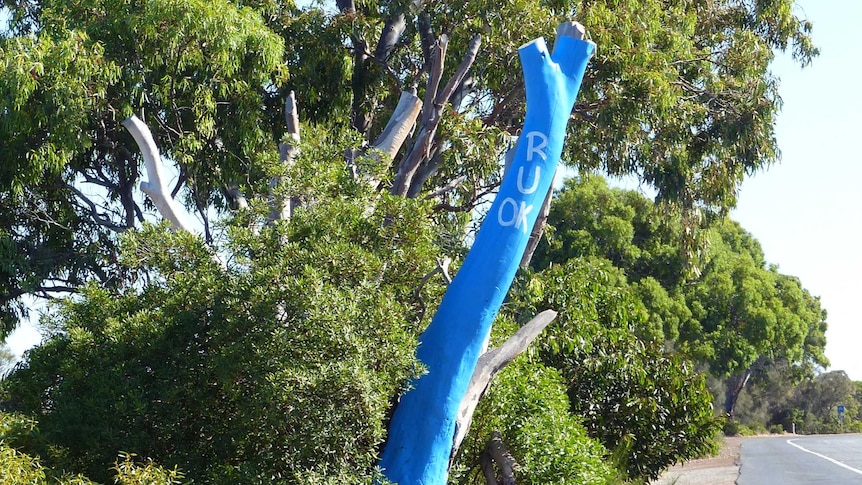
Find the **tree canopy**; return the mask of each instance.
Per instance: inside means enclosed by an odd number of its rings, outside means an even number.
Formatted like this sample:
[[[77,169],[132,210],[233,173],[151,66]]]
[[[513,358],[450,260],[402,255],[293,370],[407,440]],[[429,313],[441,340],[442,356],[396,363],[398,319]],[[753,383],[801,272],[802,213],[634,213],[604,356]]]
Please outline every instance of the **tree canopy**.
[[[697,260],[687,259],[682,234],[686,230],[680,213],[654,203],[635,191],[611,188],[601,177],[583,176],[568,180],[553,204],[549,215],[550,235],[538,248],[534,261],[535,268],[559,264],[576,257],[602,257],[610,261],[630,279],[648,314],[649,325],[640,335],[672,342],[676,350],[705,365],[713,375],[730,380],[725,411],[732,415],[735,400],[756,367],[778,361],[788,362],[799,369],[799,374],[811,376],[816,368],[829,365],[825,355],[826,312],[821,307],[819,299],[803,288],[798,278],[780,273],[776,267],[767,264],[759,243],[737,223],[723,217],[711,219],[702,232],[702,251]],[[698,272],[684,271],[687,265],[699,265]]]
[[[22,313],[21,295],[56,296],[94,279],[104,284],[123,285],[125,276],[117,265],[117,233],[140,226],[153,206],[134,191],[142,176],[137,149],[119,123],[133,113],[148,123],[178,178],[171,192],[179,194],[202,222],[209,240],[213,216],[238,204],[237,193],[250,200],[267,195],[269,177],[278,173],[277,143],[285,133],[281,104],[291,90],[297,95],[301,120],[333,130],[350,129],[370,142],[378,136],[404,90],[428,97],[420,123],[431,137],[411,159],[418,164],[415,183],[407,191],[413,198],[455,184],[435,197],[440,212],[463,215],[499,183],[497,164],[523,117],[523,85],[517,74],[517,47],[540,35],[548,36],[560,19],[574,14],[600,48],[588,71],[570,129],[565,157],[573,166],[636,175],[656,188],[661,199],[716,208],[731,206],[741,177],[778,159],[772,128],[780,100],[768,66],[775,49],[790,49],[804,66],[816,53],[809,36],[811,25],[794,14],[791,0],[759,2],[620,2],[586,1],[556,2],[355,3],[345,0],[332,9],[273,2],[241,4],[169,0],[3,2],[12,19],[0,42],[0,101],[3,168],[0,177],[2,271],[0,304],[7,332]],[[449,97],[432,101],[471,48],[477,48],[470,73],[448,91]],[[415,150],[408,142],[393,162],[395,168]],[[433,120],[428,124],[434,103],[447,104]],[[434,49],[445,36],[447,49]],[[391,174],[379,180],[387,188]]]

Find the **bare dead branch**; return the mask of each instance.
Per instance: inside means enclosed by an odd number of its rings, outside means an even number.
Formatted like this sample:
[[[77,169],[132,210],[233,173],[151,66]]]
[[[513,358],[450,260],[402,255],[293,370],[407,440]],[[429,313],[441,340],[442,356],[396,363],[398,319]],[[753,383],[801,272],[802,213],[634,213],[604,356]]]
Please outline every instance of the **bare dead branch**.
[[[443,108],[450,99],[454,91],[463,81],[475,59],[481,44],[481,36],[477,35],[472,39],[466,55],[453,76],[442,90],[438,92],[444,64],[446,48],[448,44],[448,37],[442,34],[433,52],[427,90],[420,120],[419,134],[412,148],[399,166],[390,192],[396,195],[407,196],[417,196],[421,188],[414,186],[414,177],[423,160],[428,160],[432,151],[432,146],[441,117]]]
[[[192,232],[191,227],[186,220],[187,214],[173,198],[168,191],[165,179],[162,172],[161,159],[149,128],[135,116],[133,115],[122,122],[123,126],[130,132],[141,150],[143,156],[148,177],[148,182],[141,182],[140,189],[151,198],[162,216],[171,222],[174,228]]]
[[[437,259],[437,265],[434,270],[425,275],[419,285],[414,291],[414,295],[421,307],[420,314],[420,319],[424,318],[426,307],[424,301],[421,296],[421,290],[433,276],[439,273],[447,284],[451,284],[452,280],[451,276],[449,274],[449,266],[451,262],[451,258],[445,257]]]
[[[435,105],[439,110],[445,103],[449,102],[456,88],[461,85],[474,62],[478,54],[481,43],[481,35],[476,34],[471,40],[464,58],[455,73],[450,79],[444,89],[440,92],[435,100]]]
[[[534,253],[540,241],[544,231],[545,224],[548,218],[553,192],[553,186],[551,186],[538,213],[526,247],[520,263],[520,268],[527,268],[531,261]]]
[[[515,334],[499,347],[485,352],[479,359],[466,393],[460,405],[456,425],[456,430],[453,440],[452,454],[450,461],[454,458],[470,426],[475,409],[479,401],[487,391],[493,378],[510,362],[528,347],[558,314],[552,310],[545,310],[532,319],[518,330]]]
[[[390,161],[395,158],[402,145],[413,128],[422,107],[422,102],[415,94],[408,91],[403,91],[401,95],[398,103],[384,130],[373,143],[372,147],[385,153],[388,157]]]
[[[290,166],[299,152],[300,130],[297,105],[294,91],[290,91],[284,106],[286,128],[289,140],[279,145],[279,155],[281,163],[286,166]],[[268,217],[268,225],[280,220],[289,220],[298,202],[296,198],[287,195],[279,200],[274,193],[282,178],[277,176],[270,179],[270,194],[268,200],[270,211]]]

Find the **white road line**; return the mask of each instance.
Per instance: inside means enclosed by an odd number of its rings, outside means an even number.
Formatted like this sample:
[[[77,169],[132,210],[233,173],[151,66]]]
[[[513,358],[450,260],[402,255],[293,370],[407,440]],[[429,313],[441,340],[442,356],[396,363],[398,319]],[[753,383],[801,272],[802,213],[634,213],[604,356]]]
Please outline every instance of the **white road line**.
[[[827,456],[807,449],[793,442],[795,439],[788,439],[787,443],[803,451],[811,454],[828,461],[834,464],[858,474],[862,475],[862,470],[857,469],[843,463]]]

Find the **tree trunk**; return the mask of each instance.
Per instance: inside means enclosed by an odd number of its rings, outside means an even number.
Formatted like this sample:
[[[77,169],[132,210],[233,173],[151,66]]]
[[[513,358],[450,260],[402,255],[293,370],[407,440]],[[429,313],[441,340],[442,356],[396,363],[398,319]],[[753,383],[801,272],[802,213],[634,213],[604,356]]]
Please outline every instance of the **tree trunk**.
[[[487,485],[516,485],[514,473],[519,467],[513,456],[512,456],[503,442],[502,435],[499,431],[494,430],[480,458],[480,463]],[[497,474],[494,468],[495,462],[500,470],[501,480],[497,480]]]
[[[739,396],[749,380],[752,374],[752,367],[748,367],[744,372],[730,376],[726,381],[725,402],[725,415],[732,420],[734,417],[735,409]]]
[[[540,207],[551,185],[562,150],[567,126],[587,63],[595,45],[566,35],[559,40],[557,50],[549,54],[543,39],[538,39],[520,48],[528,100],[522,141],[512,164],[464,262],[446,292],[430,325],[420,338],[417,356],[428,372],[414,381],[410,390],[402,396],[390,423],[389,438],[379,463],[389,481],[404,484],[444,485],[446,481],[458,413],[494,319],[517,271]],[[445,100],[460,82],[453,79],[447,86]],[[397,187],[406,191],[411,185],[408,177]]]

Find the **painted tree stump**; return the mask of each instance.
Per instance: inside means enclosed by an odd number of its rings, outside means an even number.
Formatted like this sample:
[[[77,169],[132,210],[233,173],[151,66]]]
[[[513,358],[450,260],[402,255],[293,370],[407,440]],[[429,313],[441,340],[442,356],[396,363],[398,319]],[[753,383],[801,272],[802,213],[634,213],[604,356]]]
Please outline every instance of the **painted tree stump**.
[[[447,290],[431,323],[420,339],[417,356],[428,372],[412,383],[412,388],[402,396],[390,424],[388,440],[380,464],[386,478],[401,485],[442,485],[446,483],[457,413],[493,322],[514,278],[538,213],[551,186],[561,154],[567,126],[587,63],[595,48],[593,43],[565,35],[558,38],[552,54],[541,37],[519,48],[525,81],[527,104],[526,118],[514,159],[502,182],[500,190],[463,264]]]

